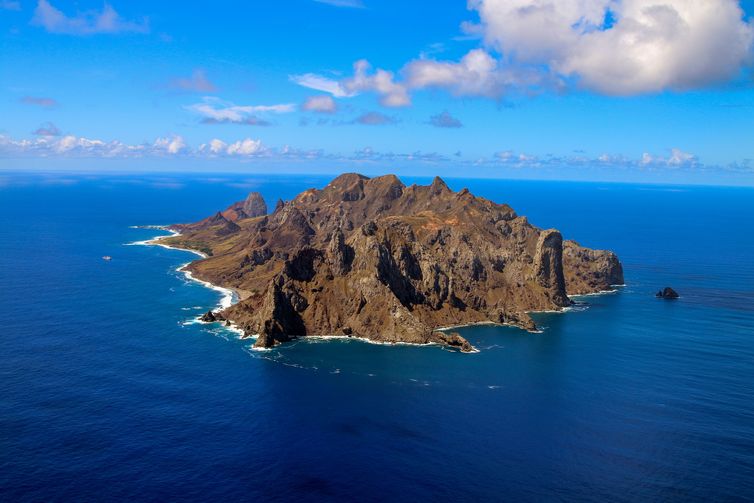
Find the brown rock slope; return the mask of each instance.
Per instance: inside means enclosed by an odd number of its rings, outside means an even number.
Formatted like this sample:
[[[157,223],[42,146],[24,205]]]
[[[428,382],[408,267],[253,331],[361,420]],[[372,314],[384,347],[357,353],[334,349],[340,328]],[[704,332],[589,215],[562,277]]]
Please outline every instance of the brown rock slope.
[[[437,332],[438,327],[483,322],[514,324],[530,330],[535,328],[527,311],[560,309],[571,304],[567,294],[597,292],[623,282],[622,266],[613,252],[586,249],[571,241],[564,241],[559,231],[537,229],[507,206],[476,197],[466,189],[453,193],[439,177],[428,186],[406,186],[393,174],[370,179],[357,174],[343,174],[321,190],[309,189],[288,203],[279,203],[272,214],[263,216],[261,195],[253,194],[247,200],[198,223],[171,227],[182,234],[165,240],[171,245],[201,250],[211,256],[193,263],[188,268],[199,278],[244,292],[244,298],[221,314],[250,334],[259,334],[255,346],[266,347],[303,335],[339,335],[363,337],[374,341],[422,343],[439,342],[467,350],[471,347],[460,335]]]

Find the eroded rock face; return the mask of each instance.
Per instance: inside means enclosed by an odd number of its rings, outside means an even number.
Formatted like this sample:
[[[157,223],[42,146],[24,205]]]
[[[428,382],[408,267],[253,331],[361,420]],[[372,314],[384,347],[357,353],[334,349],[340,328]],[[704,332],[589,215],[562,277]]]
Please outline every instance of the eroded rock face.
[[[246,200],[235,203],[222,212],[223,217],[232,222],[247,218],[253,218],[263,216],[267,214],[267,206],[261,194],[257,192],[251,192],[248,196]]]
[[[169,240],[176,246],[209,248],[212,256],[188,266],[199,279],[249,292],[244,299],[221,313],[250,334],[260,334],[254,345],[268,347],[301,335],[350,335],[383,342],[442,343],[467,352],[473,348],[459,335],[436,331],[441,327],[480,322],[513,324],[528,330],[537,329],[527,311],[559,309],[570,304],[568,294],[596,292],[624,282],[621,264],[612,252],[587,249],[564,239],[557,230],[539,230],[509,207],[473,196],[467,189],[455,193],[438,177],[428,186],[406,186],[394,175],[371,178],[356,174],[340,175],[323,189],[309,189],[287,203],[279,203],[271,215],[262,214],[234,219],[223,213],[194,224],[174,226],[183,234]],[[245,201],[236,204],[245,215]]]

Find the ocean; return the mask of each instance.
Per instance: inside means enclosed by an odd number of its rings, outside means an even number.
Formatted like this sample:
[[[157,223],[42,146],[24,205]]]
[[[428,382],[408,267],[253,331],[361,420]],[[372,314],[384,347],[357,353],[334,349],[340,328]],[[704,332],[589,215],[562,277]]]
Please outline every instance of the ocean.
[[[221,327],[197,324],[195,317],[220,303],[223,294],[188,279],[176,268],[198,257],[185,251],[130,245],[165,232],[141,227],[199,220],[258,189],[271,207],[307,188],[325,186],[331,176],[214,175],[81,175],[5,173],[0,179],[0,495],[2,501],[224,500],[229,501],[748,501],[754,494],[754,188],[446,179],[448,186],[507,203],[537,226],[556,228],[585,246],[612,249],[624,263],[626,285],[611,294],[581,297],[570,312],[534,315],[543,332],[535,335],[510,327],[476,326],[458,330],[481,351],[465,355],[439,347],[387,346],[352,340],[299,340],[270,351],[252,351],[251,342]],[[682,297],[674,302],[654,298],[656,290],[671,285]],[[405,177],[404,181],[425,183],[428,179]]]

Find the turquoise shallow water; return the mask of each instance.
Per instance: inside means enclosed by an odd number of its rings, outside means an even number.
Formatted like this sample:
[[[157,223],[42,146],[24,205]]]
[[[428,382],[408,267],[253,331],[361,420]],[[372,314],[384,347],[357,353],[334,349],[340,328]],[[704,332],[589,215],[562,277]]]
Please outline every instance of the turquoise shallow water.
[[[585,245],[615,249],[625,265],[627,285],[614,294],[581,298],[571,313],[536,315],[544,333],[531,335],[513,328],[482,326],[460,329],[481,351],[467,356],[437,347],[383,346],[354,341],[301,340],[272,351],[258,353],[224,329],[190,323],[196,315],[217,304],[221,295],[187,279],[175,269],[195,257],[187,252],[126,244],[160,233],[129,226],[197,220],[257,189],[271,202],[326,183],[328,177],[218,176],[50,176],[6,175],[0,188],[0,300],[6,314],[0,333],[0,494],[4,500],[200,499],[269,500],[441,500],[742,501],[754,498],[754,286],[754,189],[462,180],[448,180],[449,184],[509,204],[539,227],[555,227]],[[683,296],[675,303],[654,299],[654,291],[670,284]]]

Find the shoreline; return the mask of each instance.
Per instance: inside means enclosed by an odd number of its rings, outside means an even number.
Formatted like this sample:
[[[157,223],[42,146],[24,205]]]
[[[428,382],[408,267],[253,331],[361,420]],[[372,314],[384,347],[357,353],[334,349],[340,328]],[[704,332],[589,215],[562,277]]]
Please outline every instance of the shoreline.
[[[195,261],[189,261],[177,267],[175,270],[181,273],[189,280],[200,284],[207,288],[223,294],[216,309],[225,309],[238,302],[241,296],[236,290],[220,286],[198,278],[190,271],[185,268]],[[157,246],[168,249],[193,253],[201,258],[207,258],[208,255],[197,250],[172,246],[159,242],[164,239],[170,237],[181,236],[180,232],[171,229],[167,226],[151,225],[143,226],[131,226],[131,228],[159,230],[169,232],[170,234],[156,236],[147,240],[137,241],[124,244],[127,246]],[[245,338],[245,332],[232,322],[230,326],[222,325],[222,328],[229,330]],[[198,316],[192,322],[208,325],[212,323],[201,321]]]
[[[188,280],[198,283],[207,288],[223,294],[218,305],[219,310],[223,310],[238,302],[243,297],[237,289],[223,287],[195,277],[192,272],[184,269],[195,261],[190,261],[179,266],[176,271],[182,273]],[[164,225],[144,225],[142,226],[131,226],[129,228],[158,230],[171,233],[166,235],[159,235],[149,239],[124,244],[128,246],[157,246],[168,249],[193,253],[201,258],[208,258],[207,254],[197,250],[172,246],[159,242],[165,238],[178,236],[182,234]],[[315,340],[355,340],[369,344],[394,346],[399,345],[423,347],[432,346],[444,346],[435,342],[417,343],[398,341],[394,342],[384,341],[377,341],[364,337],[341,335],[308,335],[304,336],[296,336],[293,341],[310,339]],[[529,331],[515,324],[489,321],[481,321],[435,328],[435,331],[444,332],[455,329],[478,326],[489,326],[512,327],[517,328],[525,332],[541,334],[543,330],[538,327],[536,331]],[[610,285],[614,289],[582,294],[567,295],[569,298],[595,296],[618,293],[620,287],[626,287],[625,283],[620,285]],[[257,339],[260,334],[247,334],[231,321],[231,326],[219,325],[222,327],[238,335],[240,339]],[[526,311],[527,314],[549,313],[562,314],[572,311],[572,305],[555,310],[540,310]],[[209,325],[217,322],[204,322],[197,317],[192,322]],[[269,351],[275,348],[255,348],[252,344],[251,349],[255,351]],[[469,354],[478,353],[478,349],[474,348]]]

